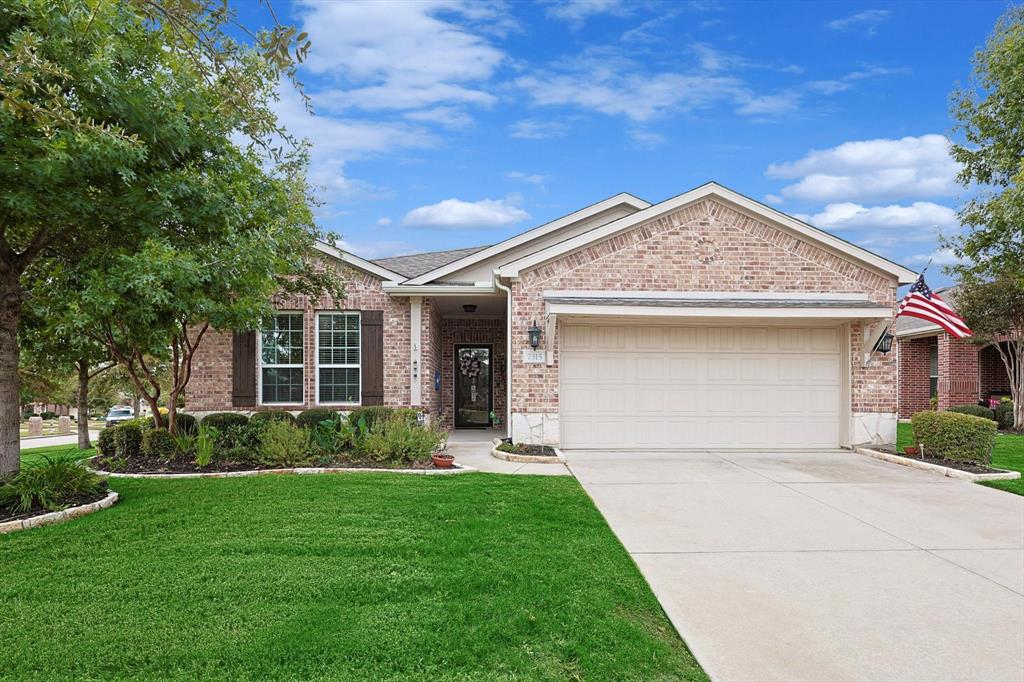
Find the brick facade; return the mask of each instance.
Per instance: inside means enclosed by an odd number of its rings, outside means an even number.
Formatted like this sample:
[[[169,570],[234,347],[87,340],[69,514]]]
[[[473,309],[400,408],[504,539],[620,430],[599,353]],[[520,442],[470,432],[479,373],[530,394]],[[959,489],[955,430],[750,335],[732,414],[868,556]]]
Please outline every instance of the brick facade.
[[[936,347],[937,341],[935,336],[915,339],[900,339],[897,343],[897,348],[899,367],[899,381],[898,394],[899,418],[908,420],[914,413],[931,409],[931,389],[930,385],[932,349]]]
[[[441,407],[442,423],[445,428],[452,428],[454,424],[454,370],[455,360],[454,352],[456,344],[476,344],[491,345],[493,354],[491,363],[492,379],[493,410],[504,421],[506,409],[507,384],[506,379],[506,321],[501,319],[449,318],[443,320],[441,327],[441,358],[442,376]]]
[[[442,317],[432,299],[427,298],[423,300],[422,311],[421,346],[422,350],[421,357],[422,372],[421,377],[421,396],[423,409],[433,415],[439,415],[442,409],[442,392],[435,389],[434,375],[436,371],[441,369],[442,327]]]
[[[997,349],[987,345],[979,351],[979,399],[988,399],[991,394],[1010,395],[1010,388],[1009,375]]]
[[[979,394],[978,347],[966,340],[956,338],[944,333],[937,337],[938,349],[938,410],[944,410],[952,406],[977,403]]]
[[[558,342],[556,338],[554,366],[523,364],[520,350],[527,347],[527,329],[534,320],[544,320],[543,290],[696,291],[861,293],[877,303],[895,307],[896,279],[861,267],[793,235],[768,225],[708,198],[522,273],[521,280],[513,283],[513,368],[513,413],[558,413]],[[896,371],[894,354],[883,356],[876,353],[866,368],[860,361],[861,324],[851,324],[851,413],[896,413]]]

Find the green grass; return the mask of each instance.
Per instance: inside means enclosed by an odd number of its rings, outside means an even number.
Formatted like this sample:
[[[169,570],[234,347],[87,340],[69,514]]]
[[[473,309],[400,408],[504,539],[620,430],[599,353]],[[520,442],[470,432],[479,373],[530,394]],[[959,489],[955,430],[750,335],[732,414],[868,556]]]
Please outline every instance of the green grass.
[[[1008,481],[994,481],[984,482],[980,484],[1024,496],[1024,435],[1016,435],[1000,432],[996,438],[996,443],[992,458],[992,466],[997,468],[1018,471],[1022,472],[1022,478]],[[910,424],[901,422],[898,426],[897,447],[901,453],[903,446],[913,445],[913,433]]]
[[[91,456],[95,454],[95,448],[81,450],[75,445],[56,445],[52,446],[24,449],[21,450],[21,466],[25,467],[40,463],[44,460],[44,457],[49,457],[50,459],[68,457],[79,459]]]
[[[181,679],[566,680],[705,680],[705,676],[670,624],[631,560],[574,478],[473,474],[441,477],[363,474],[162,481],[114,480],[123,500],[115,508],[65,524],[0,537],[0,565],[11,580],[0,581],[0,676],[19,679],[177,678]]]

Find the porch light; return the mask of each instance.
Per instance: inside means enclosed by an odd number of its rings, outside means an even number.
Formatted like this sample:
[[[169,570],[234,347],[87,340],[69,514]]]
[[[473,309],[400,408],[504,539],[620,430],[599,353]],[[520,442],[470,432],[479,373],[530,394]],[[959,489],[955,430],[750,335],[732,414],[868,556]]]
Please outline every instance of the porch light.
[[[539,346],[541,333],[541,328],[537,326],[535,319],[533,323],[528,330],[528,334],[530,346],[535,350]]]
[[[875,350],[885,354],[891,351],[894,337],[889,331],[885,331],[879,339],[875,346]]]

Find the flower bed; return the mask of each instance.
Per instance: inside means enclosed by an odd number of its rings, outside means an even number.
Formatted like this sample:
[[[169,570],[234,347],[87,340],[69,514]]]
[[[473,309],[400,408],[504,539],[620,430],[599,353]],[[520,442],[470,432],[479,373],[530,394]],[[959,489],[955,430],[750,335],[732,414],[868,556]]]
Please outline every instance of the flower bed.
[[[117,494],[109,491],[106,482],[79,462],[65,458],[44,458],[43,461],[23,468],[13,477],[0,482],[0,532],[9,532],[63,521],[110,506],[117,498]]]
[[[497,459],[513,462],[530,463],[564,463],[564,459],[558,449],[544,445],[536,445],[520,443],[514,444],[495,441],[496,445],[491,449],[491,455]]]
[[[908,456],[901,454],[897,454],[892,446],[856,447],[857,452],[874,458],[951,477],[974,481],[1009,480],[1020,478],[1020,472],[994,468],[972,462],[931,457]]]
[[[140,457],[129,460],[98,456],[90,460],[94,469],[104,474],[206,474],[263,471],[267,472],[284,471],[332,469],[341,470],[353,469],[378,470],[438,470],[431,460],[407,462],[399,465],[387,466],[374,461],[349,459],[341,456],[328,459],[320,459],[308,466],[265,466],[255,461],[215,461],[206,466],[200,467],[194,461]]]
[[[7,518],[0,518],[0,534],[4,534],[39,527],[61,523],[109,508],[117,502],[119,498],[118,492],[108,491],[106,494],[95,500],[85,503],[81,503],[59,511],[38,511],[30,515],[19,515]]]

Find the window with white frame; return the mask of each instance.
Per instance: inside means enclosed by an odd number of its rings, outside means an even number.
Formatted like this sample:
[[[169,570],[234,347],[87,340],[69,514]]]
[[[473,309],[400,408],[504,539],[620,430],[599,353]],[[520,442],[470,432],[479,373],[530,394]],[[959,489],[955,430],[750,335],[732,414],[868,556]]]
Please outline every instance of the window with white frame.
[[[331,312],[317,314],[317,382],[318,404],[355,404],[360,402],[361,377],[360,364],[361,357],[360,346],[360,317],[358,312]]]
[[[270,325],[260,333],[260,399],[262,404],[303,404],[303,314],[294,312],[274,314]]]

